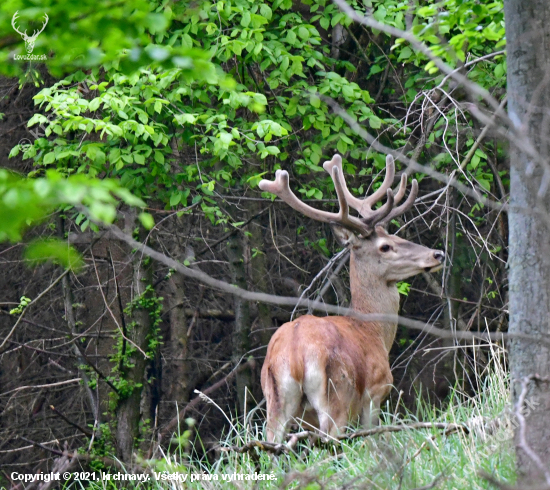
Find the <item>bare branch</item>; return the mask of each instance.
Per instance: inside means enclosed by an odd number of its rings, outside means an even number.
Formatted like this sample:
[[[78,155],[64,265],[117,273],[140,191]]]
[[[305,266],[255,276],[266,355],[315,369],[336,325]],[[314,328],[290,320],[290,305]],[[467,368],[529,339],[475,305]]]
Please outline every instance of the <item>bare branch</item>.
[[[370,429],[361,430],[341,435],[331,438],[326,442],[338,443],[349,440],[371,436],[384,433],[398,432],[410,430],[429,429],[443,430],[445,435],[449,435],[453,433],[461,431],[465,433],[469,433],[469,429],[466,425],[451,423],[441,423],[419,422],[410,424],[382,426]],[[320,440],[324,437],[316,432],[308,431],[302,431],[297,433],[287,435],[288,443],[274,443],[265,441],[255,440],[250,441],[242,446],[219,447],[220,450],[226,452],[230,451],[242,454],[250,452],[254,448],[277,455],[292,452],[299,441],[308,440],[315,442]]]
[[[8,394],[28,389],[33,389],[50,388],[58,386],[70,384],[82,381],[82,378],[76,378],[74,379],[68,380],[54,383],[39,385],[22,386],[6,392],[0,394],[0,396],[4,396]]]
[[[213,288],[239,297],[249,301],[257,301],[282,306],[294,306],[298,303],[313,310],[353,317],[366,321],[394,322],[411,329],[419,331],[442,338],[447,338],[472,341],[477,338],[486,341],[502,341],[512,339],[520,339],[536,343],[541,343],[550,346],[550,339],[539,336],[517,333],[487,332],[467,332],[451,331],[439,328],[431,324],[405,318],[398,315],[382,314],[364,314],[352,309],[333,305],[328,305],[321,301],[301,300],[295,297],[279,296],[264,293],[245,290],[221,280],[212,277],[196,268],[191,269],[144,244],[136,241],[113,224],[107,228],[111,235],[129,244],[135,249],[186,276],[199,281]]]

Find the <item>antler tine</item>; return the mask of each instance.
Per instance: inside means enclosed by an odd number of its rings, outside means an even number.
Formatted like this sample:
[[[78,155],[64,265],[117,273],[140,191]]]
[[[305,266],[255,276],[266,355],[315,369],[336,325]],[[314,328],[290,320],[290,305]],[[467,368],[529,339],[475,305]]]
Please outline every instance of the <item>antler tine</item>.
[[[394,209],[382,220],[378,223],[385,226],[388,223],[394,218],[402,214],[408,210],[414,203],[418,194],[418,183],[415,178],[412,182],[410,194],[404,203]]]
[[[343,226],[360,233],[358,235],[367,236],[372,232],[373,228],[357,218],[349,215],[349,203],[346,197],[346,190],[349,195],[341,167],[335,166],[332,170],[332,174],[331,176],[334,183],[338,198],[340,207],[339,213],[340,219],[339,223]]]
[[[379,208],[371,212],[369,216],[363,218],[362,222],[363,221],[369,225],[372,229],[385,219],[391,212],[393,208],[394,204],[394,197],[392,189],[387,189],[386,192],[387,200],[385,204]]]
[[[18,29],[15,24],[16,19],[17,20],[19,13],[18,15],[18,11],[16,11],[12,18],[12,22],[11,23],[14,30],[22,36],[26,36],[26,29],[24,34],[20,31]]]
[[[400,184],[397,193],[394,189],[394,204],[398,204],[404,196],[406,191],[407,179],[407,174],[403,173],[401,176]]]
[[[383,182],[381,186],[371,195],[365,198],[365,202],[371,207],[378,201],[383,197],[387,190],[392,185],[395,174],[395,167],[394,160],[392,155],[386,155],[386,174]]]
[[[48,23],[49,19],[48,15],[44,13],[45,21],[43,24],[42,28],[36,35],[40,34],[45,28]]]
[[[333,168],[339,168],[339,173],[342,177],[340,184],[341,188],[346,200],[350,206],[360,212],[363,205],[363,199],[357,198],[350,193],[348,189],[344,177],[343,179],[342,159],[340,155],[335,154],[331,160],[327,161],[323,164],[323,168],[329,173],[334,181],[333,174]]]
[[[357,218],[349,215],[349,208],[343,190],[342,179],[339,173],[339,169],[334,169],[333,176],[341,210],[337,213],[326,212],[312,207],[301,201],[291,190],[289,184],[289,175],[287,171],[283,170],[277,170],[275,180],[271,181],[263,179],[259,184],[260,189],[275,194],[297,211],[315,220],[335,224],[339,224],[356,232],[362,235],[369,234],[372,230],[367,225]]]

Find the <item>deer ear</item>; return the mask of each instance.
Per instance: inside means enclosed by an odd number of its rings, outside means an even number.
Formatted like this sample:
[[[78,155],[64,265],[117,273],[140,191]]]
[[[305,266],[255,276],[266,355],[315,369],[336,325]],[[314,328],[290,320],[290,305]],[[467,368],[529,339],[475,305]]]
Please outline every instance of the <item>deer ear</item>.
[[[341,246],[353,245],[356,243],[358,239],[356,235],[350,230],[346,228],[333,224],[331,227],[334,234]]]

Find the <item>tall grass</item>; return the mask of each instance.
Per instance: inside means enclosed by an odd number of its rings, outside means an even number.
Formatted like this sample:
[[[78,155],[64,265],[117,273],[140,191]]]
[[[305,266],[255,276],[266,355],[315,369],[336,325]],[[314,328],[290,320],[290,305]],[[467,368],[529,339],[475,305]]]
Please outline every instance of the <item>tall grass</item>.
[[[145,490],[215,489],[220,488],[252,489],[293,488],[320,489],[363,488],[404,490],[424,488],[453,489],[489,489],[489,483],[478,475],[480,470],[493,475],[497,479],[507,483],[515,482],[514,452],[511,441],[512,433],[508,376],[504,367],[503,350],[493,344],[489,363],[482,372],[475,373],[479,389],[476,396],[467,396],[457,388],[453,389],[445,409],[439,410],[421,401],[416,416],[409,412],[404,415],[386,406],[380,423],[394,425],[421,421],[465,424],[472,429],[469,433],[459,432],[444,436],[440,430],[407,430],[348,441],[325,447],[298,446],[294,452],[274,458],[263,452],[248,454],[221,451],[214,460],[196,456],[204,453],[204,448],[196,447],[186,451],[180,447],[156,460],[146,463],[152,471],[187,474],[186,482],[152,480],[146,483],[122,482],[103,482],[90,484],[92,488],[131,488]],[[250,440],[264,438],[264,427],[258,424],[244,426],[233,420],[228,436],[220,442],[221,447],[239,446]],[[273,481],[244,480],[224,481],[223,475],[246,475],[254,474],[273,475]],[[192,475],[199,475],[200,480],[191,482]],[[78,488],[83,485],[74,483],[69,487]]]

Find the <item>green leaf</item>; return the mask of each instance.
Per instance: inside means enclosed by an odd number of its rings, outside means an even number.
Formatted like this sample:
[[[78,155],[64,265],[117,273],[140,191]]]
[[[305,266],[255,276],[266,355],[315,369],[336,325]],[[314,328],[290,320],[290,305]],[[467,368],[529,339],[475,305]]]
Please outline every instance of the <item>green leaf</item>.
[[[346,142],[342,139],[340,139],[337,144],[337,148],[340,153],[345,154],[347,151],[348,146]]]
[[[272,17],[272,10],[268,5],[264,4],[263,3],[260,7],[260,14],[268,20],[270,20]]]
[[[145,228],[149,230],[153,228],[155,224],[152,215],[146,212],[141,212],[138,217],[140,221]]]
[[[91,112],[95,112],[99,107],[101,102],[101,100],[98,96],[97,98],[95,98],[89,103],[88,107]]]
[[[375,64],[376,65],[372,65],[370,70],[369,72],[369,76],[371,76],[380,72],[384,71],[384,69],[382,66]]]
[[[54,152],[49,152],[44,156],[43,163],[46,164],[50,164],[54,162],[55,160],[55,156]]]
[[[7,158],[11,158],[16,156],[19,154],[20,150],[21,149],[19,145],[16,145],[16,146],[12,148],[9,154],[9,157]]]
[[[38,263],[49,261],[59,264],[65,268],[78,272],[83,267],[84,262],[79,252],[67,243],[56,239],[39,239],[30,243],[25,250],[25,259]]]
[[[251,19],[251,14],[249,10],[246,10],[243,14],[241,21],[241,25],[246,28],[247,27],[250,25]]]
[[[149,13],[146,17],[146,25],[152,33],[158,33],[164,31],[168,26],[168,21],[166,17],[161,13]]]
[[[370,116],[369,119],[369,124],[371,128],[376,129],[380,128],[381,126],[381,119],[376,116]]]
[[[176,114],[174,118],[178,123],[182,125],[186,123],[195,124],[195,123],[197,119],[196,115],[192,114]]]
[[[483,178],[477,177],[476,179],[479,184],[487,191],[490,191],[491,187],[491,183],[487,180]]]
[[[352,98],[354,95],[354,90],[352,86],[348,85],[344,85],[342,88],[342,93],[345,97]]]
[[[474,155],[471,159],[470,164],[468,167],[473,170],[475,170],[479,164],[480,162],[480,158],[478,155],[474,154]]]
[[[312,95],[310,98],[310,104],[315,108],[320,108],[321,102],[319,98],[320,97],[314,96]]]
[[[402,282],[398,282],[397,285],[398,290],[400,295],[408,296],[410,290],[411,284],[403,281]]]
[[[413,54],[412,49],[407,46],[401,50],[401,51],[398,58],[398,61],[401,61],[409,59]]]
[[[157,150],[155,150],[154,153],[154,158],[157,163],[162,164],[164,163],[164,157],[163,153]]]
[[[181,201],[181,197],[182,197],[180,192],[175,192],[171,194],[169,202],[172,207],[176,206]]]
[[[275,146],[268,146],[264,149],[269,153],[267,154],[276,155],[280,153],[280,152],[279,148]]]
[[[286,41],[290,44],[294,45],[294,44],[296,41],[296,35],[293,30],[289,30],[287,33],[286,37]]]
[[[134,160],[137,164],[144,165],[145,163],[145,159],[144,155],[134,152],[133,154]]]
[[[308,29],[302,26],[300,26],[298,30],[298,34],[302,40],[307,40],[310,36]]]

